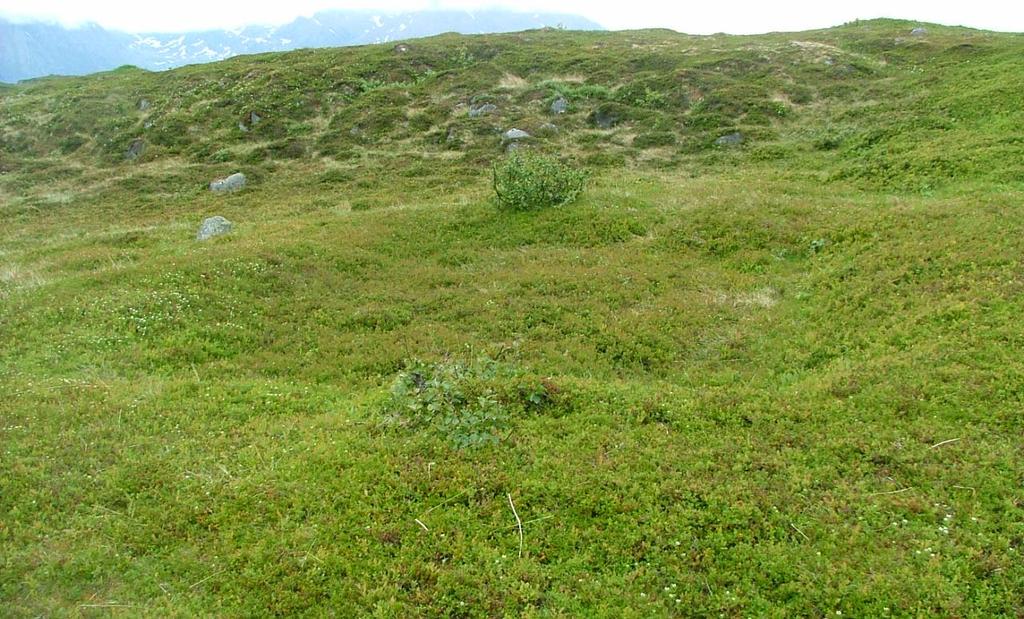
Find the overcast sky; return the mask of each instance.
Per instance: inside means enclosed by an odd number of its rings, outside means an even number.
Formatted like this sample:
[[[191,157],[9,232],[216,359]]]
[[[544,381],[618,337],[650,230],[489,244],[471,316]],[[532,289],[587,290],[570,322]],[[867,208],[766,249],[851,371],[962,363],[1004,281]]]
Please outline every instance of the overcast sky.
[[[1024,32],[1024,3],[1020,0],[880,0],[812,1],[766,0],[755,1],[709,0],[616,1],[584,0],[493,2],[458,0],[381,0],[375,1],[315,0],[292,0],[266,3],[250,0],[181,0],[150,2],[134,0],[0,0],[0,15],[18,19],[41,19],[75,25],[91,21],[108,28],[130,31],[174,31],[207,28],[227,28],[250,24],[281,24],[303,15],[330,8],[353,8],[377,10],[381,12],[438,8],[470,9],[499,6],[524,10],[582,14],[610,29],[666,27],[683,32],[697,34],[718,32],[747,33],[827,27],[858,19],[892,17],[1005,31]]]

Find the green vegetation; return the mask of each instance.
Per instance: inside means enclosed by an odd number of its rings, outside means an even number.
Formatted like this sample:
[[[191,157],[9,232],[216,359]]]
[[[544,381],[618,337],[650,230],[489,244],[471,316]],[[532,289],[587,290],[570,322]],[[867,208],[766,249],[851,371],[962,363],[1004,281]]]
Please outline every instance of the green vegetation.
[[[513,151],[506,160],[494,166],[492,173],[492,185],[498,205],[512,210],[523,211],[568,204],[576,200],[583,189],[587,178],[586,172],[561,163],[549,157]]]
[[[452,362],[408,364],[392,384],[389,398],[381,410],[389,424],[408,427],[417,430],[428,427],[438,430],[460,449],[496,443],[507,429],[512,415],[525,413],[528,407],[540,407],[551,399],[543,383],[516,386],[516,373],[504,368],[493,359],[482,358],[469,365]],[[502,394],[503,388],[515,386],[513,394]]]
[[[680,616],[1020,616],[1024,611],[1023,330],[1024,36],[931,26],[917,38],[911,22],[871,21],[821,31],[744,37],[690,37],[663,31],[612,33],[536,32],[412,41],[404,54],[385,46],[261,55],[155,74],[128,67],[91,77],[36,80],[0,90],[0,551],[0,605],[9,616]],[[586,167],[589,185],[571,206],[524,211],[494,208],[491,170],[505,158],[500,134],[513,126],[535,135],[523,149]],[[231,234],[195,242],[199,222],[213,214],[234,222]],[[240,170],[249,180],[241,191],[213,195],[206,183]],[[148,147],[130,162],[123,155],[138,136]],[[498,109],[472,118],[468,107],[486,102]],[[570,102],[564,115],[549,109],[558,95]],[[739,131],[742,143],[714,143]]]

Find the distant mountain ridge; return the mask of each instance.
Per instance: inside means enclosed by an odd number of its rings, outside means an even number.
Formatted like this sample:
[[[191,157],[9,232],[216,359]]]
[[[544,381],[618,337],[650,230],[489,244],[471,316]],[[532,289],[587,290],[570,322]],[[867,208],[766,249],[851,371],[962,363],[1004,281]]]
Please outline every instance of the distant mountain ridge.
[[[109,30],[93,23],[73,29],[46,23],[17,23],[0,19],[0,82],[11,82],[49,75],[81,75],[129,64],[152,70],[162,70],[184,65],[220,60],[236,55],[314,47],[327,47],[378,43],[433,35],[452,31],[467,34],[508,32],[544,27],[561,27],[577,30],[601,30],[601,25],[580,16],[556,13],[523,13],[505,10],[388,12],[339,10],[319,12],[311,17],[300,17],[282,26],[250,26],[235,29],[172,33],[127,33]]]

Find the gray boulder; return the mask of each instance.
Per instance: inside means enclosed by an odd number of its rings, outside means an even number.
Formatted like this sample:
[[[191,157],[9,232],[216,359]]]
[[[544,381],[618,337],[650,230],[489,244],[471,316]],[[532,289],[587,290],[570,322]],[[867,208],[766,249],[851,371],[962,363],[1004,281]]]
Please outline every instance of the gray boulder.
[[[739,132],[735,132],[720,137],[715,140],[715,144],[721,146],[738,146],[744,142],[744,136]]]
[[[151,102],[145,98],[141,98],[137,103],[137,109],[140,111],[144,111],[148,110],[151,106]]]
[[[205,219],[202,223],[196,237],[196,241],[204,241],[215,236],[223,235],[231,231],[232,227],[232,223],[223,217],[218,215]]]
[[[209,187],[211,191],[218,192],[225,192],[234,191],[243,187],[246,183],[246,178],[244,174],[240,173],[235,173],[223,179],[216,180],[210,183]]]
[[[146,146],[145,141],[141,138],[136,138],[131,143],[125,153],[125,158],[128,160],[134,160],[140,157],[144,153]]]
[[[560,97],[553,101],[550,107],[550,112],[557,115],[566,113],[568,109],[568,101],[564,97]]]
[[[503,141],[514,141],[531,138],[531,135],[525,131],[521,130],[517,128],[512,128],[503,133]]]
[[[910,34],[918,37],[927,35],[927,29],[922,27],[917,27],[912,30]]]
[[[490,103],[486,103],[478,106],[471,106],[469,110],[468,115],[473,118],[492,113],[498,110],[496,105]]]

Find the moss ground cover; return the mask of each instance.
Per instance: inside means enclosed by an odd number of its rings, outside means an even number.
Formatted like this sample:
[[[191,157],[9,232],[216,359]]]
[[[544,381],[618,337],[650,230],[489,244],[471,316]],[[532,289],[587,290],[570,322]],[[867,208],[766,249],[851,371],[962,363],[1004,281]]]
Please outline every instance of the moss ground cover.
[[[1024,612],[1021,403],[1024,393],[1022,162],[1021,37],[934,26],[912,38],[910,22],[874,21],[814,32],[742,37],[689,37],[661,31],[614,33],[535,32],[413,41],[405,55],[386,46],[255,56],[157,74],[126,68],[97,76],[39,80],[0,90],[0,602],[10,616],[335,614],[341,616],[1016,616]],[[491,165],[504,157],[500,133],[513,125],[537,136],[526,148],[579,162],[591,176],[573,204],[523,212],[497,208],[491,193]],[[216,213],[235,223],[230,235],[195,242],[199,221]],[[239,192],[214,196],[205,184],[238,170],[250,179]],[[139,135],[148,143],[142,157],[127,162],[123,151]],[[488,101],[499,110],[471,119],[467,106]],[[570,101],[565,115],[549,112],[558,95]],[[738,146],[714,143],[734,131],[745,137]]]

